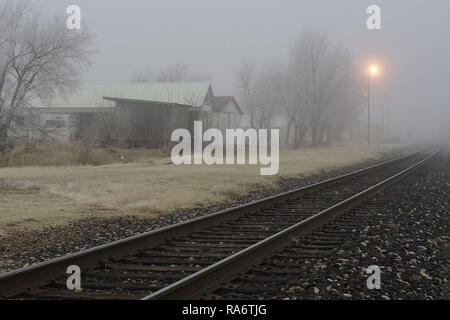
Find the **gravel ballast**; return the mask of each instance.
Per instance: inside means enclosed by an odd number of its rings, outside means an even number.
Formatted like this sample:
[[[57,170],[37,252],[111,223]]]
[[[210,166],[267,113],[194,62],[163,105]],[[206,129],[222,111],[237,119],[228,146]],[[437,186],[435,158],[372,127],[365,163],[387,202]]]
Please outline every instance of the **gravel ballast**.
[[[450,250],[449,246],[450,232],[450,209],[449,205],[450,193],[450,151],[445,151],[428,164],[373,200],[377,208],[370,213],[366,224],[353,232],[346,242],[332,251],[326,258],[307,260],[289,283],[273,298],[278,299],[444,299],[450,299]],[[366,269],[373,264],[381,268],[381,289],[368,289],[366,283],[368,276]]]

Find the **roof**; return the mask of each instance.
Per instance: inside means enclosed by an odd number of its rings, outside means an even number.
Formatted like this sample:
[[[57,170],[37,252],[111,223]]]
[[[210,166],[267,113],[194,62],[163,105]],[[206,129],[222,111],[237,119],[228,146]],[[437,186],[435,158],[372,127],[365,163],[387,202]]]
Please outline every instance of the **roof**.
[[[112,112],[116,109],[112,107],[61,107],[63,108],[57,107],[34,107],[33,106],[32,111],[37,111],[41,113],[56,113],[60,114],[71,113],[87,113],[108,112]]]
[[[233,96],[214,96],[213,99],[213,111],[218,112],[222,111],[227,105],[229,103],[233,103],[240,114],[243,115],[244,113],[243,111]]]
[[[104,100],[108,100],[116,102],[130,102],[134,103],[151,104],[167,105],[181,107],[186,108],[186,106],[185,104],[181,104],[169,102],[162,102],[145,100],[133,99],[121,98],[117,98],[105,96],[103,98]]]
[[[187,105],[195,107],[200,107],[204,104],[211,86],[210,82],[177,82],[173,83],[163,82],[154,82],[150,83],[134,83],[119,85],[97,85],[83,86],[76,92],[67,97],[56,96],[50,103],[46,103],[39,99],[36,99],[30,103],[34,107],[75,107],[79,108],[86,107],[113,107],[115,103],[111,100],[106,100],[102,98],[104,97],[128,99]]]

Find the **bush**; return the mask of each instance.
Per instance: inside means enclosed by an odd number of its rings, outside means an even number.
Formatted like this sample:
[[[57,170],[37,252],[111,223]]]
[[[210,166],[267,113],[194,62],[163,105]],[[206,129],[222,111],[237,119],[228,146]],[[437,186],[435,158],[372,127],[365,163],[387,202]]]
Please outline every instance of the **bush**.
[[[21,145],[14,148],[0,159],[0,166],[16,167],[35,166],[58,166],[81,165],[101,165],[117,163],[138,162],[144,162],[148,164],[152,164],[153,160],[167,157],[170,152],[165,149],[156,149],[138,148],[134,149],[116,148],[102,148],[82,143],[73,142],[69,143],[42,143],[31,145]]]
[[[6,155],[2,165],[5,166],[15,167],[32,166],[54,166],[77,165],[97,165],[114,163],[120,161],[120,155],[101,148],[94,148],[88,145],[77,143],[55,143],[51,144],[44,144],[25,146],[19,146],[15,148]]]

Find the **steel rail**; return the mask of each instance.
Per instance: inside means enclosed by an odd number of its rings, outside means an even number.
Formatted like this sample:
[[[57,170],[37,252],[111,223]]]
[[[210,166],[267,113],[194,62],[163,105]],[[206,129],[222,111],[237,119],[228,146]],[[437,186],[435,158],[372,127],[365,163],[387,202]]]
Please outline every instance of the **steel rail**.
[[[358,205],[399,181],[407,175],[420,167],[427,161],[436,155],[439,151],[428,156],[422,160],[396,174],[353,196],[318,213],[275,234],[203,269],[145,297],[141,300],[170,299],[193,299],[203,294],[211,292],[216,289],[223,283],[231,280],[240,273],[245,272],[258,262],[266,258],[271,256],[287,244],[294,238],[306,235],[354,207]]]
[[[22,268],[0,274],[0,297],[8,298],[21,293],[28,289],[45,285],[52,279],[66,273],[68,265],[78,265],[82,270],[96,265],[111,258],[119,258],[136,252],[143,247],[147,248],[155,246],[168,238],[188,233],[192,231],[233,219],[274,203],[280,202],[312,192],[324,187],[338,183],[354,177],[360,176],[366,173],[412,157],[421,152],[417,152],[404,156],[333,178],[319,182],[269,197],[200,217],[155,230],[150,231],[70,254]]]

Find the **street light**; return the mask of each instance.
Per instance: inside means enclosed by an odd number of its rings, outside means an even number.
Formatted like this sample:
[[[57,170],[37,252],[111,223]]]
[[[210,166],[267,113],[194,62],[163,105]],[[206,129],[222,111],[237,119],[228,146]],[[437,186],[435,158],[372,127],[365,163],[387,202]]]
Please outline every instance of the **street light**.
[[[368,145],[370,145],[370,80],[371,76],[375,76],[378,74],[379,70],[378,66],[374,65],[371,65],[368,70]]]
[[[385,138],[385,126],[386,128],[385,122],[386,124],[385,118],[386,104],[380,103],[382,104],[379,104],[381,112],[381,122],[382,136],[382,140],[384,144]]]

